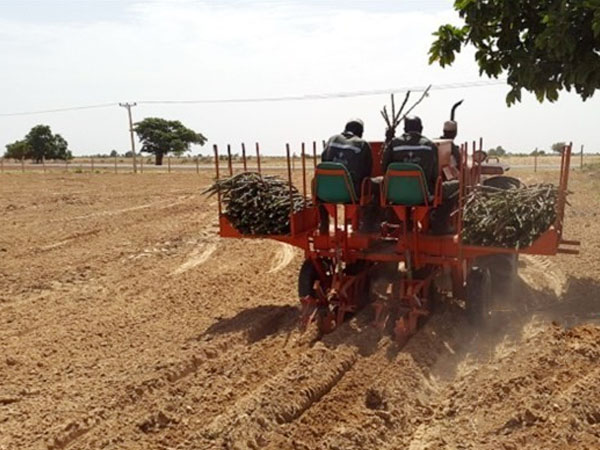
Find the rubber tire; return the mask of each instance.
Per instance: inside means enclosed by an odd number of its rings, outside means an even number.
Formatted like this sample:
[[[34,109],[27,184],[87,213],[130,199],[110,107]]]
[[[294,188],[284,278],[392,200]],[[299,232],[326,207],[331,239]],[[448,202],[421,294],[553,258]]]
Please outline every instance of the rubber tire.
[[[492,283],[492,293],[505,296],[511,296],[513,292],[518,275],[518,254],[497,254],[495,255],[491,255],[481,258],[480,264],[486,266],[490,272]]]
[[[518,272],[518,254],[499,254],[487,256],[481,262],[489,267],[492,279],[492,289],[494,293],[505,295],[511,295]],[[522,187],[521,181],[516,178],[508,176],[496,176],[483,181],[484,185],[506,190],[511,189],[518,189]]]
[[[490,322],[491,317],[492,295],[492,282],[489,268],[484,266],[479,266],[471,269],[467,277],[466,290],[466,311],[468,319],[473,325],[486,327]]]
[[[521,181],[516,178],[508,176],[497,176],[483,180],[483,185],[492,187],[500,189],[518,189],[522,187]]]
[[[314,285],[315,281],[319,279],[318,273],[314,265],[313,261],[307,259],[303,263],[300,270],[298,278],[298,292],[299,298],[303,298],[307,296],[315,297]]]

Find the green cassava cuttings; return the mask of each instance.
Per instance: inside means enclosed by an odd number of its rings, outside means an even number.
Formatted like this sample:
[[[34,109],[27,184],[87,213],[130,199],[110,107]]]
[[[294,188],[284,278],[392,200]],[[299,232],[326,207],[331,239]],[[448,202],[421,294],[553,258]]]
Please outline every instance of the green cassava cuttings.
[[[492,246],[518,249],[531,245],[536,239],[553,225],[556,219],[556,205],[558,197],[558,191],[556,187],[550,184],[539,184],[516,189],[500,189],[487,186],[480,186],[469,193],[466,198],[463,213],[463,242],[471,245]]]
[[[289,216],[291,211],[296,212],[305,207],[305,199],[292,185],[292,207],[290,207],[290,194],[288,182],[276,176],[265,176],[252,172],[244,172],[231,177],[218,180],[204,192],[213,195],[220,191],[222,201],[225,207],[224,212],[234,227],[242,234],[255,235],[282,235],[290,232]],[[310,200],[306,199],[306,204],[310,204]]]

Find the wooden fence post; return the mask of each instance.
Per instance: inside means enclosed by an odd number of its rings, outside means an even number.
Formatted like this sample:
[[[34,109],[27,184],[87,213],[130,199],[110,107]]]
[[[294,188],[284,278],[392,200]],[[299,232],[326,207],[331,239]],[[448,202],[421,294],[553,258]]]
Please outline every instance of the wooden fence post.
[[[141,154],[140,152],[140,173],[143,173],[144,163],[144,159],[142,155]]]
[[[581,147],[580,156],[580,169],[583,169],[583,158],[584,146],[582,143]]]
[[[169,154],[168,159],[168,173],[171,173],[171,157]]]
[[[536,148],[534,154],[534,172],[537,172],[537,164],[538,152],[538,148]]]
[[[68,160],[69,159],[65,158],[65,171],[68,172]]]
[[[2,157],[0,157],[0,173],[4,173],[4,158]]]
[[[42,155],[42,159],[43,173],[46,173],[45,156],[43,155]]]
[[[197,155],[196,160],[196,171],[198,175],[199,173],[199,158]]]
[[[92,155],[91,160],[91,171],[93,174],[94,170],[94,158]]]
[[[114,172],[116,175],[117,171],[117,156],[115,156],[114,159]]]
[[[21,161],[22,174],[23,173],[25,172],[24,163],[24,159],[22,156]]]

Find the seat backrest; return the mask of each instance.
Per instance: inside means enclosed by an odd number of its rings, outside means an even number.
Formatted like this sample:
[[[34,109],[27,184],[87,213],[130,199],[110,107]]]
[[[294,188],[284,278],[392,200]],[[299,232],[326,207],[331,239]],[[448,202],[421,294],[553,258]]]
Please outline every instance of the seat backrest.
[[[332,162],[323,162],[317,165],[315,180],[316,197],[323,202],[328,203],[337,203],[342,204],[357,203],[357,198],[349,172],[343,164]]]
[[[413,206],[424,205],[429,202],[429,193],[423,170],[419,165],[412,163],[391,163],[386,172],[384,183],[384,190],[385,200],[387,204]]]
[[[439,169],[438,168],[437,147],[432,148],[428,145],[410,145],[392,140],[393,161],[397,162],[418,164],[422,169],[430,191],[434,190],[435,184]]]

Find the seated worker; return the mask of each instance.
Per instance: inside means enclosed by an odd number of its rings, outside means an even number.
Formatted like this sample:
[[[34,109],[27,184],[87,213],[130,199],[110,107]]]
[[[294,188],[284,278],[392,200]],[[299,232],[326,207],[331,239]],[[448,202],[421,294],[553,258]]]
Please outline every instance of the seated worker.
[[[431,229],[434,234],[446,234],[454,232],[450,217],[452,213],[458,206],[458,199],[459,183],[457,179],[443,181],[442,186],[442,204],[431,213]],[[451,120],[445,122],[443,128],[443,133],[440,139],[446,139],[454,141],[457,135],[457,123]],[[452,141],[451,154],[451,165],[457,177],[458,174],[460,159],[459,147]]]
[[[423,170],[430,194],[434,194],[437,177],[438,165],[437,148],[433,142],[421,134],[423,129],[421,119],[416,116],[407,116],[404,121],[404,134],[399,137],[394,137],[388,144],[383,152],[382,165],[385,174],[389,165],[394,162],[398,162],[413,163],[419,165]]]
[[[363,120],[357,119],[352,119],[346,123],[345,128],[343,132],[330,138],[326,145],[321,158],[322,162],[334,162],[343,164],[348,171],[351,177],[357,197],[361,196],[361,185],[364,178],[369,177],[371,173],[372,165],[372,157],[370,145],[366,141],[362,139],[364,128]]]
[[[327,143],[321,157],[322,162],[334,162],[343,164],[348,171],[358,200],[360,199],[362,182],[366,177],[370,177],[372,168],[372,155],[370,146],[367,141],[363,140],[364,125],[362,120],[358,119],[352,119],[346,123],[344,131],[340,134],[335,135],[330,138]],[[329,219],[327,212],[322,207],[320,213],[321,217],[320,228],[321,233],[328,233]]]
[[[457,135],[457,123],[451,120],[444,122],[443,128],[443,133],[440,139],[446,139],[454,141]],[[451,160],[452,167],[458,168],[460,160],[459,147],[452,141]]]

